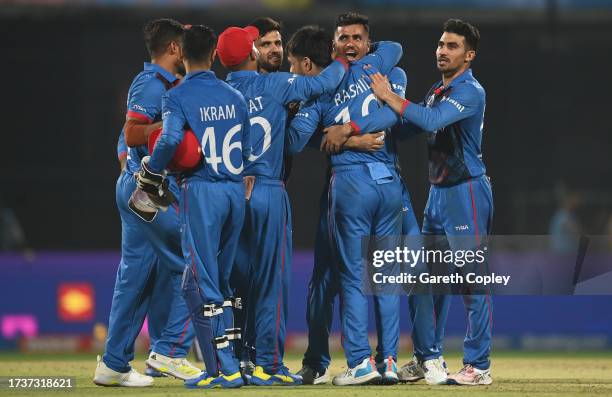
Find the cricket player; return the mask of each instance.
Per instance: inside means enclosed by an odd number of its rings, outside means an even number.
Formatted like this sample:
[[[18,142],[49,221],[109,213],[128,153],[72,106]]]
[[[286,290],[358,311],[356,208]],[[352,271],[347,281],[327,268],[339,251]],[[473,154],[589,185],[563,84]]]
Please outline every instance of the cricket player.
[[[338,151],[351,135],[361,132],[359,127],[350,121],[367,115],[378,106],[372,92],[364,82],[364,66],[371,65],[378,70],[390,71],[400,59],[402,52],[400,44],[388,42],[377,43],[375,52],[366,56],[370,50],[368,17],[354,13],[339,15],[336,23],[334,43],[336,53],[347,57],[351,64],[348,74],[334,94],[320,98],[311,105],[302,107],[291,124],[290,132],[292,151],[299,151],[317,129],[319,123],[328,126],[348,123],[349,129],[344,133],[342,142],[333,141],[331,161],[332,169],[328,199],[328,231],[339,273],[341,301],[343,344],[347,356],[348,368],[345,373],[332,379],[335,385],[353,385],[379,382],[382,377],[377,370],[368,341],[367,332],[367,299],[362,288],[362,272],[361,251],[362,237],[399,235],[401,231],[402,195],[402,184],[395,168],[395,149],[392,140],[387,140],[381,149],[374,152]],[[399,331],[399,296],[376,296],[381,302],[386,300],[381,320],[387,324],[390,332],[384,333],[379,347],[389,370],[389,378],[395,375],[395,364]],[[321,377],[323,368],[319,367],[317,373]],[[324,148],[330,142],[324,142]]]
[[[173,325],[168,323],[169,317],[171,310],[172,300],[167,299],[168,295],[173,293],[173,284],[167,281],[172,277],[172,270],[165,266],[161,266],[156,261],[154,270],[150,276],[154,278],[149,305],[157,309],[149,313],[148,322],[148,330],[151,349],[155,352],[155,346],[159,343],[162,347],[164,342],[158,341],[164,332],[164,328],[172,329]],[[125,142],[125,132],[123,128],[117,141],[117,155],[122,173],[126,169],[128,152],[129,148]],[[155,369],[148,364],[146,364],[145,375],[153,377],[163,377],[164,373]],[[191,344],[193,330],[189,329],[181,331],[181,334],[187,335],[187,341],[183,335],[182,339],[188,344]],[[180,340],[181,336],[174,338]],[[191,327],[187,323],[186,327]],[[185,327],[184,323],[181,327]],[[196,373],[194,367],[194,374]]]
[[[255,46],[259,52],[257,61],[258,71],[261,74],[276,72],[280,71],[283,62],[284,54],[281,30],[281,23],[269,17],[258,17],[247,25],[257,28],[259,35],[255,42]]]
[[[148,22],[144,27],[145,40],[151,59],[133,81],[128,94],[126,122],[123,129],[123,137],[128,149],[126,168],[117,181],[116,198],[122,222],[122,257],[117,276],[111,309],[105,352],[95,371],[94,383],[105,386],[149,386],[154,382],[151,377],[140,374],[128,365],[134,356],[134,342],[142,327],[145,315],[149,314],[152,349],[147,364],[164,373],[183,379],[197,377],[201,371],[185,359],[193,338],[193,332],[189,324],[189,314],[181,292],[181,280],[184,264],[180,243],[179,220],[175,209],[157,214],[147,221],[136,211],[129,207],[128,202],[135,188],[134,174],[140,166],[140,158],[148,154],[146,144],[148,134],[158,126],[161,119],[161,98],[164,92],[177,82],[175,75],[180,69],[182,54],[181,47],[183,28],[180,23],[169,19],[161,19]],[[171,188],[178,192],[175,182],[171,177]]]
[[[229,27],[219,37],[218,54],[222,64],[230,70],[226,82],[244,94],[249,109],[252,137],[252,152],[245,167],[245,178],[250,181],[247,191],[248,200],[243,235],[246,235],[251,274],[248,292],[249,317],[254,318],[255,344],[255,369],[250,379],[250,385],[270,385],[274,384],[301,385],[301,377],[292,374],[283,364],[285,333],[288,307],[287,302],[292,251],[291,238],[292,233],[289,200],[282,180],[285,133],[287,121],[287,104],[310,99],[334,91],[344,76],[347,62],[336,61],[317,77],[306,77],[280,72],[261,74],[257,72],[257,50],[252,43],[261,35],[252,25],[245,28]]]
[[[309,344],[303,360],[303,366],[298,374],[302,375],[305,384],[322,384],[328,382],[330,378],[327,369],[330,363],[329,344],[329,335],[332,321],[334,301],[339,289],[339,278],[337,269],[333,264],[332,250],[329,239],[327,217],[328,185],[330,170],[328,172],[320,202],[320,214],[315,240],[315,262],[309,286],[307,304],[307,319],[309,331]],[[325,65],[331,62],[332,40],[327,40],[324,30],[314,26],[305,26],[294,33],[287,45],[288,59],[291,65],[291,72],[308,75],[317,75]],[[387,370],[383,347],[388,335],[399,333],[399,324],[392,322],[382,323],[381,308],[377,307],[375,311],[379,341],[378,345],[377,366],[385,384],[393,384],[398,382],[396,374]],[[353,121],[364,131],[374,128],[385,128],[393,125],[402,119],[391,109],[375,109],[369,116],[359,118]],[[344,145],[343,149],[367,151],[375,151],[384,147],[384,135],[389,131],[380,131],[374,133],[351,136]],[[402,234],[421,234],[411,206],[408,191],[404,189],[403,227]],[[400,68],[394,68],[390,74],[394,80],[394,87],[400,95],[404,95],[406,76]],[[307,144],[319,149],[321,138],[320,134],[315,134]],[[301,150],[302,145],[289,136],[289,151]],[[380,301],[374,300],[377,306]],[[391,315],[383,318],[393,318]],[[398,136],[393,133],[392,138]]]
[[[248,316],[250,310],[248,297],[249,285],[252,277],[251,268],[251,260],[249,251],[248,228],[243,228],[241,235],[232,278],[232,285],[235,289],[235,294],[241,298],[242,309],[236,311],[236,322],[241,329],[242,343],[236,345],[236,352],[239,356],[242,371],[247,382],[255,368],[255,332],[254,313]],[[268,17],[258,17],[248,25],[259,32],[254,44],[257,51],[257,71],[261,74],[265,74],[279,71],[283,61],[284,54],[280,22]],[[283,170],[283,181],[287,180],[291,165],[290,159],[285,156]]]
[[[485,90],[472,75],[471,64],[476,55],[480,35],[478,29],[468,23],[455,19],[445,21],[436,52],[437,67],[443,78],[432,87],[423,104],[415,104],[398,96],[391,91],[385,78],[379,73],[372,75],[372,89],[378,98],[388,104],[407,122],[429,134],[428,141],[430,162],[429,178],[432,185],[424,215],[423,234],[446,235],[452,248],[462,248],[463,240],[473,237],[477,247],[490,231],[493,212],[492,190],[482,158],[482,140],[485,105]],[[492,328],[492,305],[490,295],[465,295],[464,302],[468,315],[468,328],[464,342],[463,368],[457,373],[448,377],[448,382],[465,385],[488,385],[492,383],[489,358]],[[429,330],[436,334],[421,337],[430,344],[415,347],[415,352],[421,351],[430,356],[417,357],[418,364],[424,360],[435,359],[442,354],[442,342],[451,296],[436,296],[434,303],[435,310],[418,310],[419,315],[413,318],[413,322],[430,324]],[[423,366],[411,363],[399,374],[411,381],[423,376]],[[411,313],[417,310],[416,301],[411,301]],[[440,362],[439,371],[443,369]]]
[[[210,69],[215,59],[217,38],[211,28],[200,25],[185,29],[183,48],[186,75],[182,84],[167,92],[162,99],[163,131],[150,158],[143,158],[141,171],[137,176],[140,184],[147,192],[165,190],[166,169],[185,134],[185,127],[189,126],[201,144],[204,161],[184,174],[181,205],[183,252],[188,263],[183,280],[183,289],[207,369],[198,378],[185,381],[187,388],[239,387],[243,385],[238,363],[233,354],[229,341],[240,337],[233,325],[233,299],[229,281],[244,215],[245,191],[242,175],[244,164],[251,153],[249,136],[250,126],[247,107],[243,95],[216,77]]]
[[[269,17],[259,17],[248,24],[258,29],[259,33],[259,37],[255,42],[255,46],[258,51],[258,56],[257,60],[259,73],[263,74],[280,71],[284,59],[284,55],[282,33],[282,23]],[[291,173],[292,163],[292,156],[284,155],[284,165],[282,178],[285,184],[287,184]],[[289,115],[287,122],[289,123],[299,107],[298,101],[288,104]]]

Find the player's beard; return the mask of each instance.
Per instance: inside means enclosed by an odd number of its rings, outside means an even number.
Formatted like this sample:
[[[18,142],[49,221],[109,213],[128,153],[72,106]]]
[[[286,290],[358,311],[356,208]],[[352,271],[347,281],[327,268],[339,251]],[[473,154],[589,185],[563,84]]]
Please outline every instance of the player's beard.
[[[258,65],[259,69],[264,71],[268,73],[278,72],[281,68],[282,64],[282,57],[279,62],[274,64],[270,62],[266,61],[262,61],[258,63]]]

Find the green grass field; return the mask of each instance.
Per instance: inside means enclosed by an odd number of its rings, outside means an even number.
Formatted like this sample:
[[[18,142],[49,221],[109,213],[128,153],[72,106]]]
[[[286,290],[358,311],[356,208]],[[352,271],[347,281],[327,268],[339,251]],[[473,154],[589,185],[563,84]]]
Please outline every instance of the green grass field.
[[[447,386],[428,386],[424,382],[393,386],[336,387],[330,385],[290,387],[272,387],[264,388],[246,387],[236,390],[186,390],[181,381],[170,378],[156,379],[154,387],[144,389],[108,388],[95,386],[91,381],[95,366],[95,357],[88,355],[42,355],[0,354],[0,377],[13,376],[76,376],[76,391],[56,390],[35,391],[0,389],[0,396],[56,395],[69,393],[73,395],[93,397],[99,396],[140,395],[148,397],[210,395],[265,396],[283,396],[360,397],[409,395],[414,396],[446,396],[453,397],[482,395],[501,396],[584,396],[591,395],[612,396],[612,353],[527,353],[499,352],[493,356],[493,371],[494,385],[486,387]],[[457,354],[448,354],[446,358],[451,370],[457,370],[461,364],[461,357]],[[285,360],[288,367],[296,372],[300,367],[300,355],[291,355]],[[339,355],[333,361],[331,370],[334,375],[345,369],[343,357]],[[133,362],[137,369],[143,370],[145,357],[140,357]],[[410,359],[407,355],[398,360],[401,365]]]

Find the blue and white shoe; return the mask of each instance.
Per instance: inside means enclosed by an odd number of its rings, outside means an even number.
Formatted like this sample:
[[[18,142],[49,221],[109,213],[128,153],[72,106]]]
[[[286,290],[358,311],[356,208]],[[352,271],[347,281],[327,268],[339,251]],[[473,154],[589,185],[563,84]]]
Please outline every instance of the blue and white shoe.
[[[302,384],[303,380],[301,376],[291,373],[288,368],[284,366],[280,367],[277,373],[272,375],[265,372],[262,366],[257,366],[250,379],[250,384],[258,386],[271,386],[275,385],[288,386],[297,386]]]
[[[397,372],[397,365],[395,360],[390,356],[382,362],[376,364],[377,369],[380,374],[382,378],[381,379],[380,384],[387,385],[393,385],[398,384],[399,380]]]
[[[378,371],[376,370],[376,366],[373,359],[371,357],[363,359],[362,363],[352,368],[348,368],[343,374],[334,377],[332,383],[337,386],[358,385],[374,384],[379,382],[382,378]]]
[[[205,389],[216,388],[237,388],[242,387],[244,383],[240,372],[238,371],[230,375],[225,375],[221,373],[217,377],[209,376],[205,370],[198,378],[186,380],[184,384],[186,388],[201,388]]]

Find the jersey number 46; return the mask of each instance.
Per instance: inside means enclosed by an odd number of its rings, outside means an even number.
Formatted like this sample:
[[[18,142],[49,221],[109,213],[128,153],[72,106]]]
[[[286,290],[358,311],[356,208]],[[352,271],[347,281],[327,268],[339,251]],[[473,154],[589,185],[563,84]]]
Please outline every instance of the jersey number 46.
[[[238,167],[234,166],[231,161],[231,152],[234,150],[238,150],[242,153],[242,144],[240,140],[231,143],[233,137],[242,130],[242,124],[237,124],[228,131],[224,136],[221,151],[221,158],[217,154],[217,150],[215,130],[212,126],[206,128],[201,144],[206,163],[210,164],[214,171],[219,175],[219,164],[222,163],[229,172],[235,175],[237,175],[241,173],[243,169],[242,159]]]

